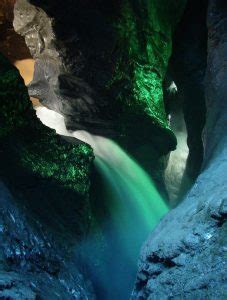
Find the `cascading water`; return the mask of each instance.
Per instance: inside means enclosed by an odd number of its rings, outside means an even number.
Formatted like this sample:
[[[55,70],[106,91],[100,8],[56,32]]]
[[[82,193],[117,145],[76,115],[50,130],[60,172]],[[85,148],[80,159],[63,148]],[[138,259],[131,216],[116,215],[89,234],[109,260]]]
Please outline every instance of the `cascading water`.
[[[187,189],[184,189],[188,186],[190,186],[189,179],[187,178],[186,169],[187,160],[189,153],[187,142],[187,132],[182,105],[180,97],[174,99],[174,101],[169,101],[171,113],[169,116],[169,124],[177,139],[177,148],[173,151],[170,154],[167,167],[165,171],[165,182],[169,197],[170,201],[170,206],[174,207],[182,200],[183,196]],[[168,89],[170,94],[176,94],[178,90],[174,82],[172,82]]]
[[[51,128],[55,129],[57,133],[61,135],[74,137],[91,145],[94,150],[95,158],[95,164],[101,176],[105,190],[101,200],[106,210],[105,217],[98,222],[98,232],[101,234],[95,234],[88,237],[81,246],[89,272],[98,290],[98,299],[126,299],[130,297],[130,292],[132,289],[136,273],[136,267],[140,249],[143,243],[151,231],[168,209],[148,175],[134,160],[115,143],[111,140],[100,136],[94,136],[84,131],[70,132],[66,129],[63,116],[44,107],[37,107],[36,112],[43,124]]]

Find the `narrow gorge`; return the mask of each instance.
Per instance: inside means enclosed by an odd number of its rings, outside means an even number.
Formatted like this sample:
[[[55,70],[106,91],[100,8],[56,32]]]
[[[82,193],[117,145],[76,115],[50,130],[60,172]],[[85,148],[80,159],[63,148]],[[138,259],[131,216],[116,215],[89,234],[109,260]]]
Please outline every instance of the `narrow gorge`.
[[[64,0],[1,0],[0,5],[0,236],[0,299],[7,300],[49,300],[93,299],[102,300],[225,299],[227,295],[226,239],[227,197],[227,6],[226,0]]]

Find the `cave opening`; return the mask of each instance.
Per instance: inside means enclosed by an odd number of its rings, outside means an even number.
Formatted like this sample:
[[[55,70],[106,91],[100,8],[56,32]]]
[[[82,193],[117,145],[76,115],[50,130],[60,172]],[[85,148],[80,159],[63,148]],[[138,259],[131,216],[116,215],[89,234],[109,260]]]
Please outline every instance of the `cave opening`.
[[[34,69],[35,61],[31,54],[29,49],[23,37],[16,32],[13,26],[14,14],[14,10],[15,0],[5,0],[0,3],[0,40],[1,38],[0,50],[3,55],[8,58],[11,63],[19,70],[20,74],[23,79],[26,86],[32,81],[34,74]],[[40,105],[38,98],[30,97],[31,100],[34,106]]]

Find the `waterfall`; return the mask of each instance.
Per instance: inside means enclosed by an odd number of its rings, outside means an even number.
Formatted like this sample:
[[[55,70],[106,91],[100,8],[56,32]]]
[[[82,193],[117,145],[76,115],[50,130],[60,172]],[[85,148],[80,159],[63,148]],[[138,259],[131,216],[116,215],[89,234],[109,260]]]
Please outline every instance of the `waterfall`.
[[[44,107],[36,107],[36,113],[44,125],[55,129],[58,134],[77,138],[91,145],[94,151],[95,157],[95,165],[101,176],[104,188],[104,195],[99,197],[106,211],[103,219],[99,221],[99,230],[93,235],[89,236],[81,247],[83,252],[86,257],[86,262],[94,280],[99,289],[99,295],[98,299],[112,300],[117,299],[129,299],[136,274],[136,269],[139,252],[143,242],[147,239],[148,235],[168,209],[155,187],[152,181],[148,175],[130,155],[125,152],[121,147],[111,140],[100,136],[95,136],[83,131],[70,132],[66,129],[63,116]]]
[[[170,154],[167,167],[165,171],[165,181],[167,190],[169,195],[171,207],[175,207],[178,204],[182,197],[181,192],[182,184],[184,188],[186,179],[187,179],[185,174],[186,166],[189,150],[187,144],[187,131],[183,113],[182,111],[173,111],[171,119],[170,126],[177,138],[177,146],[176,150],[172,151]]]

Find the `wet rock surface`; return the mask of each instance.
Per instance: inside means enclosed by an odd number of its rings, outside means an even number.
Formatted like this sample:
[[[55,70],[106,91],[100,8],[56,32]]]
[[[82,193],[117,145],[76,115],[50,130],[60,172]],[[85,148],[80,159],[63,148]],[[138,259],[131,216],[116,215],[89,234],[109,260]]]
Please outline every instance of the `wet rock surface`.
[[[226,64],[222,64],[226,59],[226,33],[223,29],[227,19],[227,11],[224,1],[210,0],[208,11],[208,65],[206,75],[206,94],[207,116],[204,139],[205,143],[205,153],[202,172],[187,196],[183,202],[166,216],[157,227],[143,247],[139,264],[139,269],[133,295],[134,299],[214,299],[224,299],[226,295],[226,231],[226,199],[227,183],[225,174],[227,167],[227,154],[226,119],[227,107],[226,103],[227,75]]]
[[[222,182],[221,186],[217,183],[216,176],[223,176],[226,165],[218,160],[206,172],[206,174],[201,175],[196,182],[196,186],[191,190],[187,199],[175,209],[165,218],[151,235],[148,241],[143,248],[139,264],[139,268],[134,293],[134,299],[176,299],[180,298],[187,299],[204,299],[208,297],[212,299],[223,299],[225,294],[226,270],[225,258],[226,246],[226,217],[223,213],[217,212],[222,210],[224,200],[223,197],[226,197],[226,183]],[[227,153],[221,153],[220,159],[223,160]],[[220,167],[217,173],[217,165]]]
[[[67,240],[62,245],[56,242],[56,237],[48,230],[42,224],[38,218],[31,218],[31,214],[28,210],[19,208],[16,203],[17,201],[12,196],[6,187],[1,181],[0,186],[0,203],[1,207],[0,216],[0,299],[88,299],[93,299],[92,287],[84,279],[76,268],[75,263],[69,263],[69,249],[67,249]]]

